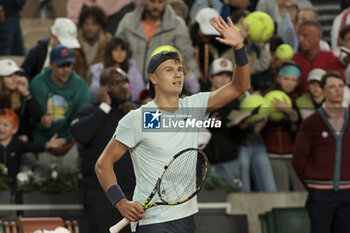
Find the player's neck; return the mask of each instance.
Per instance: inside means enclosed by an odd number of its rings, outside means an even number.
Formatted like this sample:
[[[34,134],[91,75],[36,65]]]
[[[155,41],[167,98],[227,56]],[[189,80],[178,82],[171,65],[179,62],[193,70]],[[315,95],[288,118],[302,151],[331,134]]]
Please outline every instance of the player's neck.
[[[179,96],[168,96],[156,95],[155,99],[154,97],[154,102],[160,110],[161,109],[165,110],[169,112],[174,112],[178,109],[179,105]]]

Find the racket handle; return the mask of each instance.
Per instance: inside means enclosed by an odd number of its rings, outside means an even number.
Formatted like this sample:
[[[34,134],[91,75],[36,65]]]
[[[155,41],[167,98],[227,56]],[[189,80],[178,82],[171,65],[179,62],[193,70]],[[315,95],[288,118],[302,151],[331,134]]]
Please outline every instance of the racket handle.
[[[117,233],[127,226],[130,222],[130,221],[125,218],[123,218],[123,219],[113,226],[109,228],[109,232],[112,233]]]

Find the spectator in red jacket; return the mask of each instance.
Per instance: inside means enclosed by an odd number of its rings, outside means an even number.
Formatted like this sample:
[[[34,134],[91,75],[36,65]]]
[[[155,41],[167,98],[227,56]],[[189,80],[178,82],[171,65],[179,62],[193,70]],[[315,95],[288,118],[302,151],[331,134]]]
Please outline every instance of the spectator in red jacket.
[[[337,58],[332,51],[322,51],[319,44],[322,37],[322,27],[320,23],[316,21],[305,21],[299,25],[297,33],[298,35],[299,44],[301,51],[295,54],[292,60],[300,66],[302,75],[301,76],[301,82],[305,91],[308,91],[307,78],[308,74],[311,70],[315,68],[319,68],[323,69],[327,71],[330,70],[337,71],[344,77],[344,67]]]

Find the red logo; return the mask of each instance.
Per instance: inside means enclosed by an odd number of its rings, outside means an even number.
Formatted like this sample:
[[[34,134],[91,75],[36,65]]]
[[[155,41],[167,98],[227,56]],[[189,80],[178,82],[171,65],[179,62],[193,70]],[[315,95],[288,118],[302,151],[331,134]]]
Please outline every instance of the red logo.
[[[61,52],[61,56],[65,57],[68,56],[69,56],[69,51],[67,49],[63,49]]]
[[[220,66],[223,67],[227,67],[228,65],[227,61],[223,60],[220,62]]]

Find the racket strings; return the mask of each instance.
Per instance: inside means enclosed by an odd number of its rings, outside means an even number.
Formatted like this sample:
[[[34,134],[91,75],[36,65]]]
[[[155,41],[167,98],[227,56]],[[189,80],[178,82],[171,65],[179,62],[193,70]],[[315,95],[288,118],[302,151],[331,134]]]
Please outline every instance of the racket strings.
[[[195,193],[201,186],[204,181],[205,176],[207,171],[207,165],[205,160],[202,155],[196,150],[191,150],[182,154],[175,159],[169,166],[165,172],[161,180],[159,194],[162,200],[166,202],[173,203],[179,202],[189,197]]]

